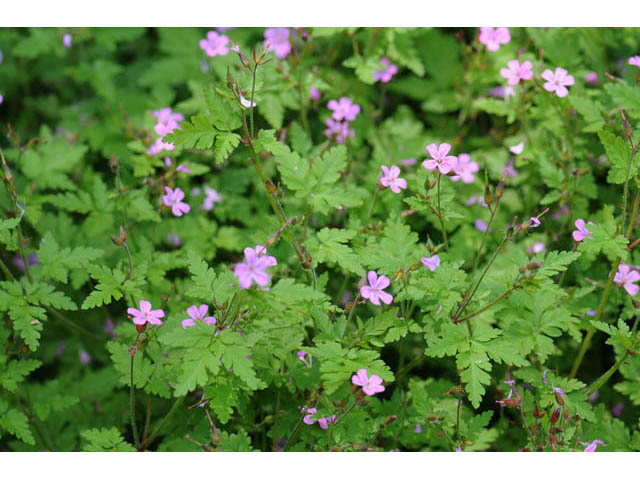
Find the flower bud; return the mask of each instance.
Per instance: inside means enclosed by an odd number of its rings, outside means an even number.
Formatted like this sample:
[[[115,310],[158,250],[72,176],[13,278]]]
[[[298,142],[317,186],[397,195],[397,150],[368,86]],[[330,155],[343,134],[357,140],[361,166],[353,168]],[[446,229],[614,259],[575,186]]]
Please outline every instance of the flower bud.
[[[136,325],[136,329],[138,333],[143,333],[146,329],[146,325],[147,325],[146,323],[142,325]]]
[[[490,189],[489,185],[487,184],[485,187],[485,193],[484,200],[487,205],[491,205],[493,201],[493,196]]]
[[[631,126],[627,120],[622,108],[623,107],[619,107],[620,112],[622,117],[623,125],[625,130],[625,134],[628,138],[632,138],[633,134]]]
[[[558,420],[560,415],[560,410],[561,409],[558,408],[554,409],[553,413],[552,413],[550,421],[551,421],[551,425],[555,425],[555,422],[556,424]]]
[[[500,181],[496,189],[495,195],[496,199],[501,199],[503,195],[504,185],[504,177],[505,176],[501,177]]]

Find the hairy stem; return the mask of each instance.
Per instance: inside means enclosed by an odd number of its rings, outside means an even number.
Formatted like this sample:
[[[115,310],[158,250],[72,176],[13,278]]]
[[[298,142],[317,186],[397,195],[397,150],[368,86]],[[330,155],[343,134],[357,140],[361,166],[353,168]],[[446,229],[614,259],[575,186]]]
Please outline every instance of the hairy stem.
[[[135,445],[138,451],[140,451],[140,445],[139,441],[135,415],[135,396],[134,373],[134,367],[135,349],[130,355],[131,360],[130,363],[130,416],[132,431],[133,436]]]
[[[605,384],[608,380],[618,369],[629,357],[630,355],[629,351],[626,351],[624,355],[608,370],[588,387],[585,392],[587,396],[589,396],[596,391],[600,389],[601,386]]]
[[[437,193],[438,215],[439,221],[440,221],[443,238],[445,251],[448,251],[448,241],[447,234],[445,226],[444,217],[443,219],[440,201],[440,185],[442,173],[438,172],[437,185]]]

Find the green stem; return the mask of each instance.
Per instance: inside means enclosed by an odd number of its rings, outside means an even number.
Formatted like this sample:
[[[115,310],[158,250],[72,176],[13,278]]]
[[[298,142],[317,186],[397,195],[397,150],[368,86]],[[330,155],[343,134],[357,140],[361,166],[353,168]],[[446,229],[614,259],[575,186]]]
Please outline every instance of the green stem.
[[[480,246],[476,254],[473,265],[471,276],[473,278],[477,269],[482,252],[488,235],[490,230],[491,225],[493,221],[499,205],[500,199],[497,199],[495,208],[491,209],[491,215],[485,231],[484,231]]]
[[[625,354],[608,370],[588,387],[585,392],[588,397],[594,392],[600,389],[600,387],[608,381],[608,380],[629,357],[630,355],[629,351],[625,351]]]
[[[129,356],[131,357],[130,366],[130,417],[135,445],[138,451],[140,451],[140,447],[137,428],[135,416],[135,396],[134,373],[134,365],[135,351]]]
[[[440,199],[440,185],[442,173],[438,172],[437,185],[437,193],[438,215],[439,221],[440,221],[443,238],[445,251],[448,251],[448,241],[447,234],[444,221],[442,214]]]
[[[505,298],[507,298],[512,292],[518,288],[522,288],[518,285],[514,285],[514,286],[507,290],[501,295],[483,307],[466,316],[462,318],[457,320],[456,323],[459,323],[470,319],[482,313],[490,308]]]
[[[13,282],[17,282],[16,278],[15,278],[1,258],[0,259],[0,268],[4,273],[7,279],[13,281]]]
[[[256,74],[258,65],[257,62],[252,70],[252,84],[250,104],[250,116],[251,134],[251,138],[255,138],[254,119],[254,96],[255,88]]]
[[[183,396],[176,399],[172,407],[165,417],[161,420],[154,432],[149,436],[144,446],[149,445],[155,440],[164,426],[177,410],[187,396]]]
[[[275,417],[274,421],[273,434],[272,451],[277,451],[277,434],[278,424],[280,405],[281,385],[278,389],[276,398]]]

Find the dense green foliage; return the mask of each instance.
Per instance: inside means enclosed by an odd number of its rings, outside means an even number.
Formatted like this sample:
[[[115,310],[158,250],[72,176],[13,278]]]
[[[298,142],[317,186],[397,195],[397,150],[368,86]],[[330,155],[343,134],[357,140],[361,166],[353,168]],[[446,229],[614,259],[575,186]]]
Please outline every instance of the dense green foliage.
[[[208,57],[199,45],[209,29],[31,29],[0,29],[0,118],[2,161],[0,201],[0,450],[105,451],[338,451],[371,450],[446,451],[581,451],[596,438],[604,442],[597,451],[640,450],[640,366],[637,299],[612,280],[619,266],[640,264],[637,252],[640,154],[640,67],[627,64],[627,58],[640,52],[638,29],[510,29],[511,41],[492,52],[478,41],[478,29],[342,28],[290,29],[291,52],[282,59],[263,49],[264,28],[239,28],[224,32],[241,51]],[[451,143],[453,156],[467,151],[480,169],[467,184],[422,167],[427,144]],[[241,288],[234,270],[245,248],[263,244],[274,259],[268,287]],[[343,145],[322,133],[332,112],[326,103],[346,96],[361,108]],[[515,58],[533,63],[533,79],[519,82],[512,95],[489,93],[506,82],[499,71]],[[374,305],[359,293],[369,270],[388,277],[392,304]],[[161,325],[137,329],[126,309],[139,307],[141,299],[164,311]],[[564,98],[546,90],[542,71],[564,67],[576,80]],[[169,106],[185,118],[170,134],[158,136],[153,112]],[[409,186],[397,194],[379,184],[382,166],[399,165]],[[384,380],[384,392],[366,396],[351,380],[360,368]],[[168,187],[183,190],[191,211],[179,217],[162,201]],[[182,328],[188,307],[203,304],[218,322]],[[385,57],[398,66],[398,72],[388,84],[373,80]],[[316,408],[311,420],[336,418],[325,428],[304,422],[304,409]],[[152,156],[148,150],[160,137],[176,147]],[[576,243],[571,234],[583,218],[591,235]],[[420,259],[438,254],[441,264],[432,272]],[[212,209],[204,208],[210,187],[220,195]],[[599,80],[587,82],[584,77],[593,70]],[[62,44],[66,33],[72,34],[72,46]],[[509,152],[524,141],[522,153]]]

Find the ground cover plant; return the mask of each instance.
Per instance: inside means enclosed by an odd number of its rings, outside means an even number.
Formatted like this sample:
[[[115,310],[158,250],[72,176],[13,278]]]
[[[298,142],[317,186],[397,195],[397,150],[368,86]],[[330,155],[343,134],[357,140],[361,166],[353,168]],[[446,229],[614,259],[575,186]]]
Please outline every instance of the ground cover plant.
[[[639,259],[640,154],[640,33],[639,29],[489,28],[413,28],[37,28],[0,30],[0,182],[0,449],[7,451],[633,451],[640,450]]]

